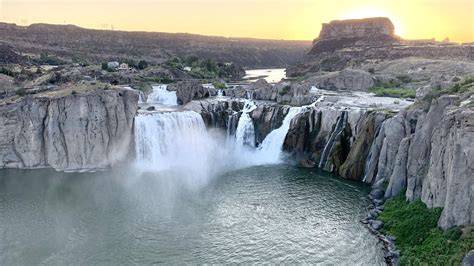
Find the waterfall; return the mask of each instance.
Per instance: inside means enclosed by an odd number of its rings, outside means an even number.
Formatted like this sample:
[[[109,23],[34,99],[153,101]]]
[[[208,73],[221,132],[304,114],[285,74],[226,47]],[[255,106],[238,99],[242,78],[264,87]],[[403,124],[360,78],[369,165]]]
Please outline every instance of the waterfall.
[[[260,163],[276,163],[280,162],[281,158],[283,145],[291,124],[292,119],[306,108],[302,107],[293,107],[289,109],[288,113],[285,117],[280,127],[271,131],[263,141],[257,152],[257,158]]]
[[[221,89],[220,88],[217,92],[217,97],[223,97],[224,95],[223,94],[223,90]]]
[[[237,127],[235,135],[236,135],[236,139],[237,145],[242,146],[240,147],[246,146],[255,147],[255,131],[253,122],[250,116],[250,112],[256,109],[257,107],[253,101],[246,100]]]
[[[322,153],[320,161],[318,167],[322,169],[325,169],[327,161],[328,158],[335,145],[337,139],[342,133],[347,124],[347,116],[348,116],[346,111],[343,111],[339,117],[338,118],[335,126],[326,144]]]
[[[135,120],[135,139],[136,159],[139,166],[147,170],[153,170],[157,171],[177,169],[202,170],[206,170],[201,168],[209,167],[206,163],[206,158],[209,154],[207,142],[208,136],[204,122],[198,113],[189,111],[183,112],[149,113],[140,113]]]
[[[254,158],[256,152],[255,149],[243,149],[242,145],[236,144],[236,138],[228,136],[222,132],[212,130],[208,131],[202,118],[198,113],[191,111],[180,111],[176,112],[140,112],[135,119],[135,140],[136,162],[137,168],[145,171],[166,173],[170,172],[186,181],[185,183],[193,186],[206,183],[208,179],[220,173],[259,164]],[[249,103],[246,108],[247,114],[256,107]],[[249,130],[248,135],[254,135]]]
[[[146,97],[143,91],[138,91],[139,95],[139,99],[138,103],[145,103],[146,101]]]
[[[238,117],[238,112],[234,112],[228,116],[227,129],[227,136],[229,136],[229,137],[234,135],[238,125],[238,121],[239,115]]]
[[[253,100],[253,96],[254,92],[249,90],[246,90],[245,94],[245,98],[249,100]]]
[[[148,96],[147,103],[154,104],[161,104],[170,106],[174,106],[177,105],[177,100],[176,91],[168,91],[167,89],[167,85],[162,84],[164,85],[157,85],[152,87],[153,89],[152,93]]]

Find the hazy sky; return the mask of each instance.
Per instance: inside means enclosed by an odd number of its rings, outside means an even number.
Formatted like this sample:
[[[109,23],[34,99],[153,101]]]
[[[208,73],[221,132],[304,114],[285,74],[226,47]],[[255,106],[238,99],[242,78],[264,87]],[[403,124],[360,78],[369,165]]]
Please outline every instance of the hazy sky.
[[[407,39],[434,38],[441,40],[448,36],[451,40],[461,42],[474,41],[474,0],[324,0],[157,0],[0,0],[0,20],[20,24],[43,22],[59,24],[74,24],[89,28],[111,28],[111,24],[116,29],[173,32],[185,32],[212,35],[282,39],[299,39],[310,40],[317,36],[323,23],[334,19],[357,18],[371,16],[389,16],[395,24],[397,34]]]

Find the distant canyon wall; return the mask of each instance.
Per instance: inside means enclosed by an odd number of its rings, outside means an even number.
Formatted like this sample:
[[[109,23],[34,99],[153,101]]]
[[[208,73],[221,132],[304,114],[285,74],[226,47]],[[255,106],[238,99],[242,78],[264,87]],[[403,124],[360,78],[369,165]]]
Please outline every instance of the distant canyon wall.
[[[19,52],[37,54],[44,52],[67,59],[86,60],[99,63],[104,61],[121,59],[144,60],[154,63],[159,63],[177,56],[181,57],[192,56],[203,58],[208,58],[224,62],[230,62],[249,68],[284,67],[292,65],[300,61],[311,44],[311,41],[288,41],[245,38],[231,38],[182,33],[136,32],[86,29],[70,25],[34,24],[26,27],[5,23],[0,23],[0,35],[5,42],[13,47]],[[22,58],[13,58],[15,62],[20,62]]]

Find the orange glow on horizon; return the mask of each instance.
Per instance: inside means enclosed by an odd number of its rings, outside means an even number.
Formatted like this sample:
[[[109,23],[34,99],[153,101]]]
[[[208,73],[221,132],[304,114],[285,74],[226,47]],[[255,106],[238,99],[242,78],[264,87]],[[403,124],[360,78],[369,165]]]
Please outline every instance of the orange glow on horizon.
[[[407,39],[423,39],[434,38],[441,40],[447,37],[456,42],[474,42],[474,0],[400,0],[396,1],[380,0],[361,0],[357,1],[345,0],[332,1],[310,0],[142,0],[0,0],[0,21],[25,25],[35,23],[72,24],[88,28],[103,29],[115,29],[133,31],[181,32],[232,37],[248,37],[274,39],[311,40],[318,36],[322,24],[332,20],[381,16],[389,17],[394,24],[396,34]]]

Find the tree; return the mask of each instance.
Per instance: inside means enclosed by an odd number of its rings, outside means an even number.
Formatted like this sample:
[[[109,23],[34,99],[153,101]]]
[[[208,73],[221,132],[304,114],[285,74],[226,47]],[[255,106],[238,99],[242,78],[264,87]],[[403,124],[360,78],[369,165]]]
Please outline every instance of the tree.
[[[138,65],[138,69],[142,70],[147,68],[148,66],[147,62],[143,60],[142,60],[140,61],[139,61]]]
[[[108,70],[108,64],[104,62],[104,63],[101,64],[102,71],[103,70]]]

